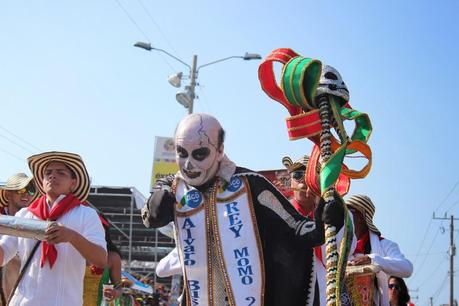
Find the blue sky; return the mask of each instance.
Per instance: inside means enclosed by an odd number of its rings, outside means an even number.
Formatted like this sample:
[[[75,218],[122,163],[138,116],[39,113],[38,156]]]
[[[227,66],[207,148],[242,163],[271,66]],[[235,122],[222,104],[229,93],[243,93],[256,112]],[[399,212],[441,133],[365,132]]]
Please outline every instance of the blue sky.
[[[72,1],[2,1],[0,8],[0,98],[2,109],[0,128],[0,182],[17,171],[28,171],[25,160],[32,153],[50,150],[64,150],[78,153],[83,156],[95,185],[134,186],[147,195],[149,185],[155,136],[169,136],[186,110],[174,100],[177,89],[167,83],[167,76],[187,68],[159,52],[148,52],[132,46],[137,41],[148,41],[191,64],[193,54],[198,54],[198,66],[228,56],[254,52],[266,56],[273,48],[288,47],[305,56],[317,58],[339,69],[349,88],[353,107],[370,115],[374,130],[370,143],[373,150],[373,169],[365,180],[352,182],[351,193],[368,193],[377,207],[375,222],[385,236],[398,242],[402,250],[415,264],[415,273],[409,283],[419,305],[427,305],[432,295],[436,305],[448,302],[447,270],[448,222],[432,220],[432,213],[458,215],[459,191],[457,187],[459,166],[457,159],[457,111],[456,92],[458,80],[459,28],[457,24],[459,5],[457,1],[308,1],[235,1],[224,3],[213,1],[179,1],[175,2],[138,0]],[[288,141],[285,125],[286,110],[263,93],[257,78],[258,61],[247,62],[235,59],[203,68],[199,73],[195,112],[208,112],[219,118],[227,132],[226,153],[240,165],[258,170],[282,167],[281,160],[285,154],[296,158],[311,151],[311,143],[305,140]]]

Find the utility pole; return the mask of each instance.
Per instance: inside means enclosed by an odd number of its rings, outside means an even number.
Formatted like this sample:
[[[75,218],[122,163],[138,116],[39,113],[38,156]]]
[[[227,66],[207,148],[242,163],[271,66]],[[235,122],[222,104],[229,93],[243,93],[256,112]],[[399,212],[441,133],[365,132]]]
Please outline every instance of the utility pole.
[[[190,104],[188,108],[188,113],[191,114],[193,113],[193,106],[195,97],[195,91],[197,75],[197,55],[194,55],[193,58],[190,75],[190,87],[192,95]]]
[[[433,219],[438,220],[450,220],[450,246],[449,250],[450,262],[449,272],[450,280],[450,300],[449,304],[450,306],[454,306],[454,258],[456,249],[454,243],[454,221],[459,219],[455,219],[453,215],[452,215],[448,218],[445,212],[445,216],[441,218],[435,217],[435,213],[433,213]]]
[[[430,297],[430,306],[433,306],[433,297]]]

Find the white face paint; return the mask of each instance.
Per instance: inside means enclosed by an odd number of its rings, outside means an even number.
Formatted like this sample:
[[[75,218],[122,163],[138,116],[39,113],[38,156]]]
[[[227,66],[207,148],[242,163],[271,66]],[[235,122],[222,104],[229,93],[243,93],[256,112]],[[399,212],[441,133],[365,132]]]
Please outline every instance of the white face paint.
[[[175,136],[176,154],[176,161],[179,166],[182,176],[189,185],[196,187],[205,184],[215,176],[219,168],[219,163],[223,157],[223,144],[218,148],[218,135],[221,127],[218,121],[212,116],[205,114],[191,114],[184,118],[178,125]]]

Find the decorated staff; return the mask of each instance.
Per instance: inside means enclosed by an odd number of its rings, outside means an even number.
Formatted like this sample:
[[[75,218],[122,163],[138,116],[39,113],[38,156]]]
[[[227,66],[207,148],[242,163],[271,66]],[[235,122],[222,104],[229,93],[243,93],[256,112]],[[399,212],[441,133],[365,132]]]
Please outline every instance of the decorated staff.
[[[286,107],[290,114],[286,120],[290,140],[308,138],[313,141],[315,145],[311,154],[311,160],[308,165],[305,180],[309,187],[321,195],[327,205],[344,205],[341,196],[347,193],[351,178],[364,178],[368,173],[371,166],[371,151],[366,143],[371,133],[371,124],[367,115],[353,110],[349,105],[349,92],[339,73],[331,66],[323,66],[320,61],[309,58],[302,57],[290,49],[283,48],[272,51],[259,67],[259,77],[262,88],[269,96]],[[345,229],[339,255],[336,240],[336,228],[330,224],[326,224],[327,270],[327,305],[341,305],[340,299],[343,288],[342,282],[349,252],[352,234],[352,227],[349,212],[345,209]],[[361,152],[368,162],[360,171],[351,170],[343,164],[345,155]],[[348,137],[343,125],[342,119],[355,120],[356,124],[352,137]],[[283,68],[279,87],[274,76],[273,62],[279,62],[283,64]],[[319,154],[321,159],[320,188],[316,186],[315,179],[316,173],[315,168],[319,162]],[[334,137],[330,131],[334,128],[340,140]]]

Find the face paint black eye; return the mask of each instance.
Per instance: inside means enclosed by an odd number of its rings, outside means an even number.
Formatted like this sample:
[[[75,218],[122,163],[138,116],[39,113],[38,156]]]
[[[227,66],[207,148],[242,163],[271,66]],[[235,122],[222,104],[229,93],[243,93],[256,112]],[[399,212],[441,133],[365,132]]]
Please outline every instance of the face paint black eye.
[[[194,150],[192,153],[193,158],[199,161],[201,161],[205,159],[210,153],[210,149],[208,148],[201,148]]]
[[[180,158],[184,158],[188,157],[188,152],[182,147],[178,145],[176,147],[176,151],[178,155]]]
[[[336,80],[339,78],[336,76],[337,75],[331,72],[326,72],[324,76],[326,79]]]

